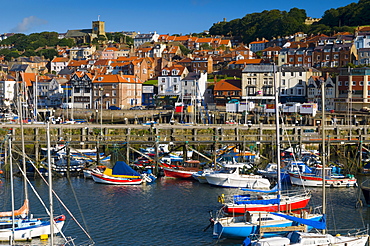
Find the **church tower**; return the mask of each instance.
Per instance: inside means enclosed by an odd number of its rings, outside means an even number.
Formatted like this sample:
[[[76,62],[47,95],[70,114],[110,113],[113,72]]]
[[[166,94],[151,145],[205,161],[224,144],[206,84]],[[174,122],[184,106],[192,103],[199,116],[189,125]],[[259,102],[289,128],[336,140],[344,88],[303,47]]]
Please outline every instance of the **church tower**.
[[[105,23],[104,21],[100,21],[98,17],[98,21],[93,21],[92,24],[92,34],[94,34],[98,36],[101,35],[105,36]]]

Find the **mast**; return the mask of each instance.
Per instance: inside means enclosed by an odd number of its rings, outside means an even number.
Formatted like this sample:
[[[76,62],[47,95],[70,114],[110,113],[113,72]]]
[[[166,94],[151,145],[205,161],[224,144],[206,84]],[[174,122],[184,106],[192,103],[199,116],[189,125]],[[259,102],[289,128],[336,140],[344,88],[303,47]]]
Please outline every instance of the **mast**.
[[[9,157],[10,175],[11,193],[11,200],[12,218],[12,229],[10,241],[10,244],[13,245],[15,244],[15,222],[15,217],[14,212],[15,208],[14,201],[14,181],[13,176],[12,157],[12,152],[11,137],[12,136],[8,135],[8,145]]]
[[[325,175],[326,158],[325,149],[325,85],[324,78],[321,78],[321,100],[322,120],[321,124],[322,130],[322,152],[321,156],[322,160],[322,211],[324,217],[326,213],[326,204]],[[324,228],[323,233],[324,235],[326,232]]]
[[[25,175],[26,172],[26,164],[25,155],[26,157],[25,148],[24,137],[23,118],[23,100],[25,89],[23,81],[23,75],[22,77],[22,83],[20,89],[20,96],[18,102],[18,106],[20,122],[21,135],[22,151],[22,168]],[[23,185],[25,196],[25,200],[28,200],[28,194],[27,181],[25,177],[23,180],[24,184]],[[17,78],[17,83],[19,79]],[[18,77],[18,73],[17,72],[17,77]],[[27,214],[28,216],[28,211]]]
[[[280,171],[281,166],[281,162],[280,151],[281,153],[280,146],[280,135],[279,116],[279,106],[278,108],[279,102],[278,98],[279,96],[279,88],[277,85],[276,80],[276,76],[275,63],[273,63],[273,73],[275,97],[275,115],[276,135],[277,163],[277,184],[278,192],[277,199],[279,200],[278,207],[278,211],[280,211],[280,206],[281,186],[281,169]]]
[[[54,227],[53,208],[53,202],[52,183],[52,177],[51,158],[51,154],[50,147],[51,149],[50,138],[50,122],[48,117],[46,118],[47,128],[47,153],[48,169],[48,173],[49,193],[49,203],[50,209],[49,207],[50,213],[50,245],[54,245]]]

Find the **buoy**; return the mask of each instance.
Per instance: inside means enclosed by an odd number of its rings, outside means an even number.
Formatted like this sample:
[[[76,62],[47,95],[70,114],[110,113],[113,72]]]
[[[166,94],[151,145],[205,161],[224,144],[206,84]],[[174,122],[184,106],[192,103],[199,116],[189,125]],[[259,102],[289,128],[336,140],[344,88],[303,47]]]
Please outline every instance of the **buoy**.
[[[40,239],[43,240],[47,240],[48,239],[48,235],[46,234],[42,234],[41,236],[40,234]]]

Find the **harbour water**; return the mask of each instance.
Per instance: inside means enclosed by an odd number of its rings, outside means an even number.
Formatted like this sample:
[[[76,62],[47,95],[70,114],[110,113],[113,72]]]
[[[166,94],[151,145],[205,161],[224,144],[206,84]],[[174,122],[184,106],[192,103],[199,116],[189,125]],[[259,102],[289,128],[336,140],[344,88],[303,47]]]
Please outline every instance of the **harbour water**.
[[[214,213],[222,207],[217,201],[217,197],[221,194],[236,194],[239,190],[233,189],[213,187],[206,184],[201,184],[195,181],[179,180],[164,178],[157,179],[156,183],[130,186],[117,186],[98,184],[88,179],[74,177],[69,180],[65,178],[55,179],[53,183],[54,189],[61,199],[72,212],[76,219],[87,229],[97,246],[134,245],[215,245],[222,246],[241,245],[242,240],[218,239],[212,238],[212,229],[204,230],[209,223],[210,211]],[[358,188],[328,189],[327,188],[328,216],[328,227],[331,233],[345,233],[339,229],[362,228],[369,222],[370,210],[366,205],[361,208],[356,208],[356,203],[361,195]],[[56,200],[54,200],[55,214],[66,214],[67,220],[64,229],[65,235],[73,237],[77,245],[89,240],[86,236]],[[9,181],[3,179],[0,188],[0,211],[11,210]],[[48,204],[48,189],[41,179],[31,181],[35,188]],[[30,195],[31,211],[37,216],[44,211],[34,195]],[[322,197],[320,188],[310,189],[313,195],[309,206],[320,205]],[[15,194],[18,198],[23,195],[21,179],[15,178]],[[47,245],[47,241],[34,240],[24,245]],[[16,207],[20,207],[21,201],[17,198]],[[296,189],[298,187],[288,187]]]

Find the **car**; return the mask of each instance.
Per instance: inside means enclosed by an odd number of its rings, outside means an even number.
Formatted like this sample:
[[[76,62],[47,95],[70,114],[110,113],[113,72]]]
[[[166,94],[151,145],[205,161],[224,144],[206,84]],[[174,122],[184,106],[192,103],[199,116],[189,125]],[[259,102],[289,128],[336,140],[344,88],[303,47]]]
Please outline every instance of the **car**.
[[[161,108],[164,110],[173,110],[174,108],[174,106],[172,105],[165,105]]]
[[[147,105],[144,107],[148,110],[152,109],[156,109],[156,105]]]
[[[143,110],[143,107],[141,106],[133,106],[135,107],[131,107],[130,110]]]
[[[121,110],[121,108],[117,106],[111,105],[113,106],[111,106],[107,109],[112,110]]]

